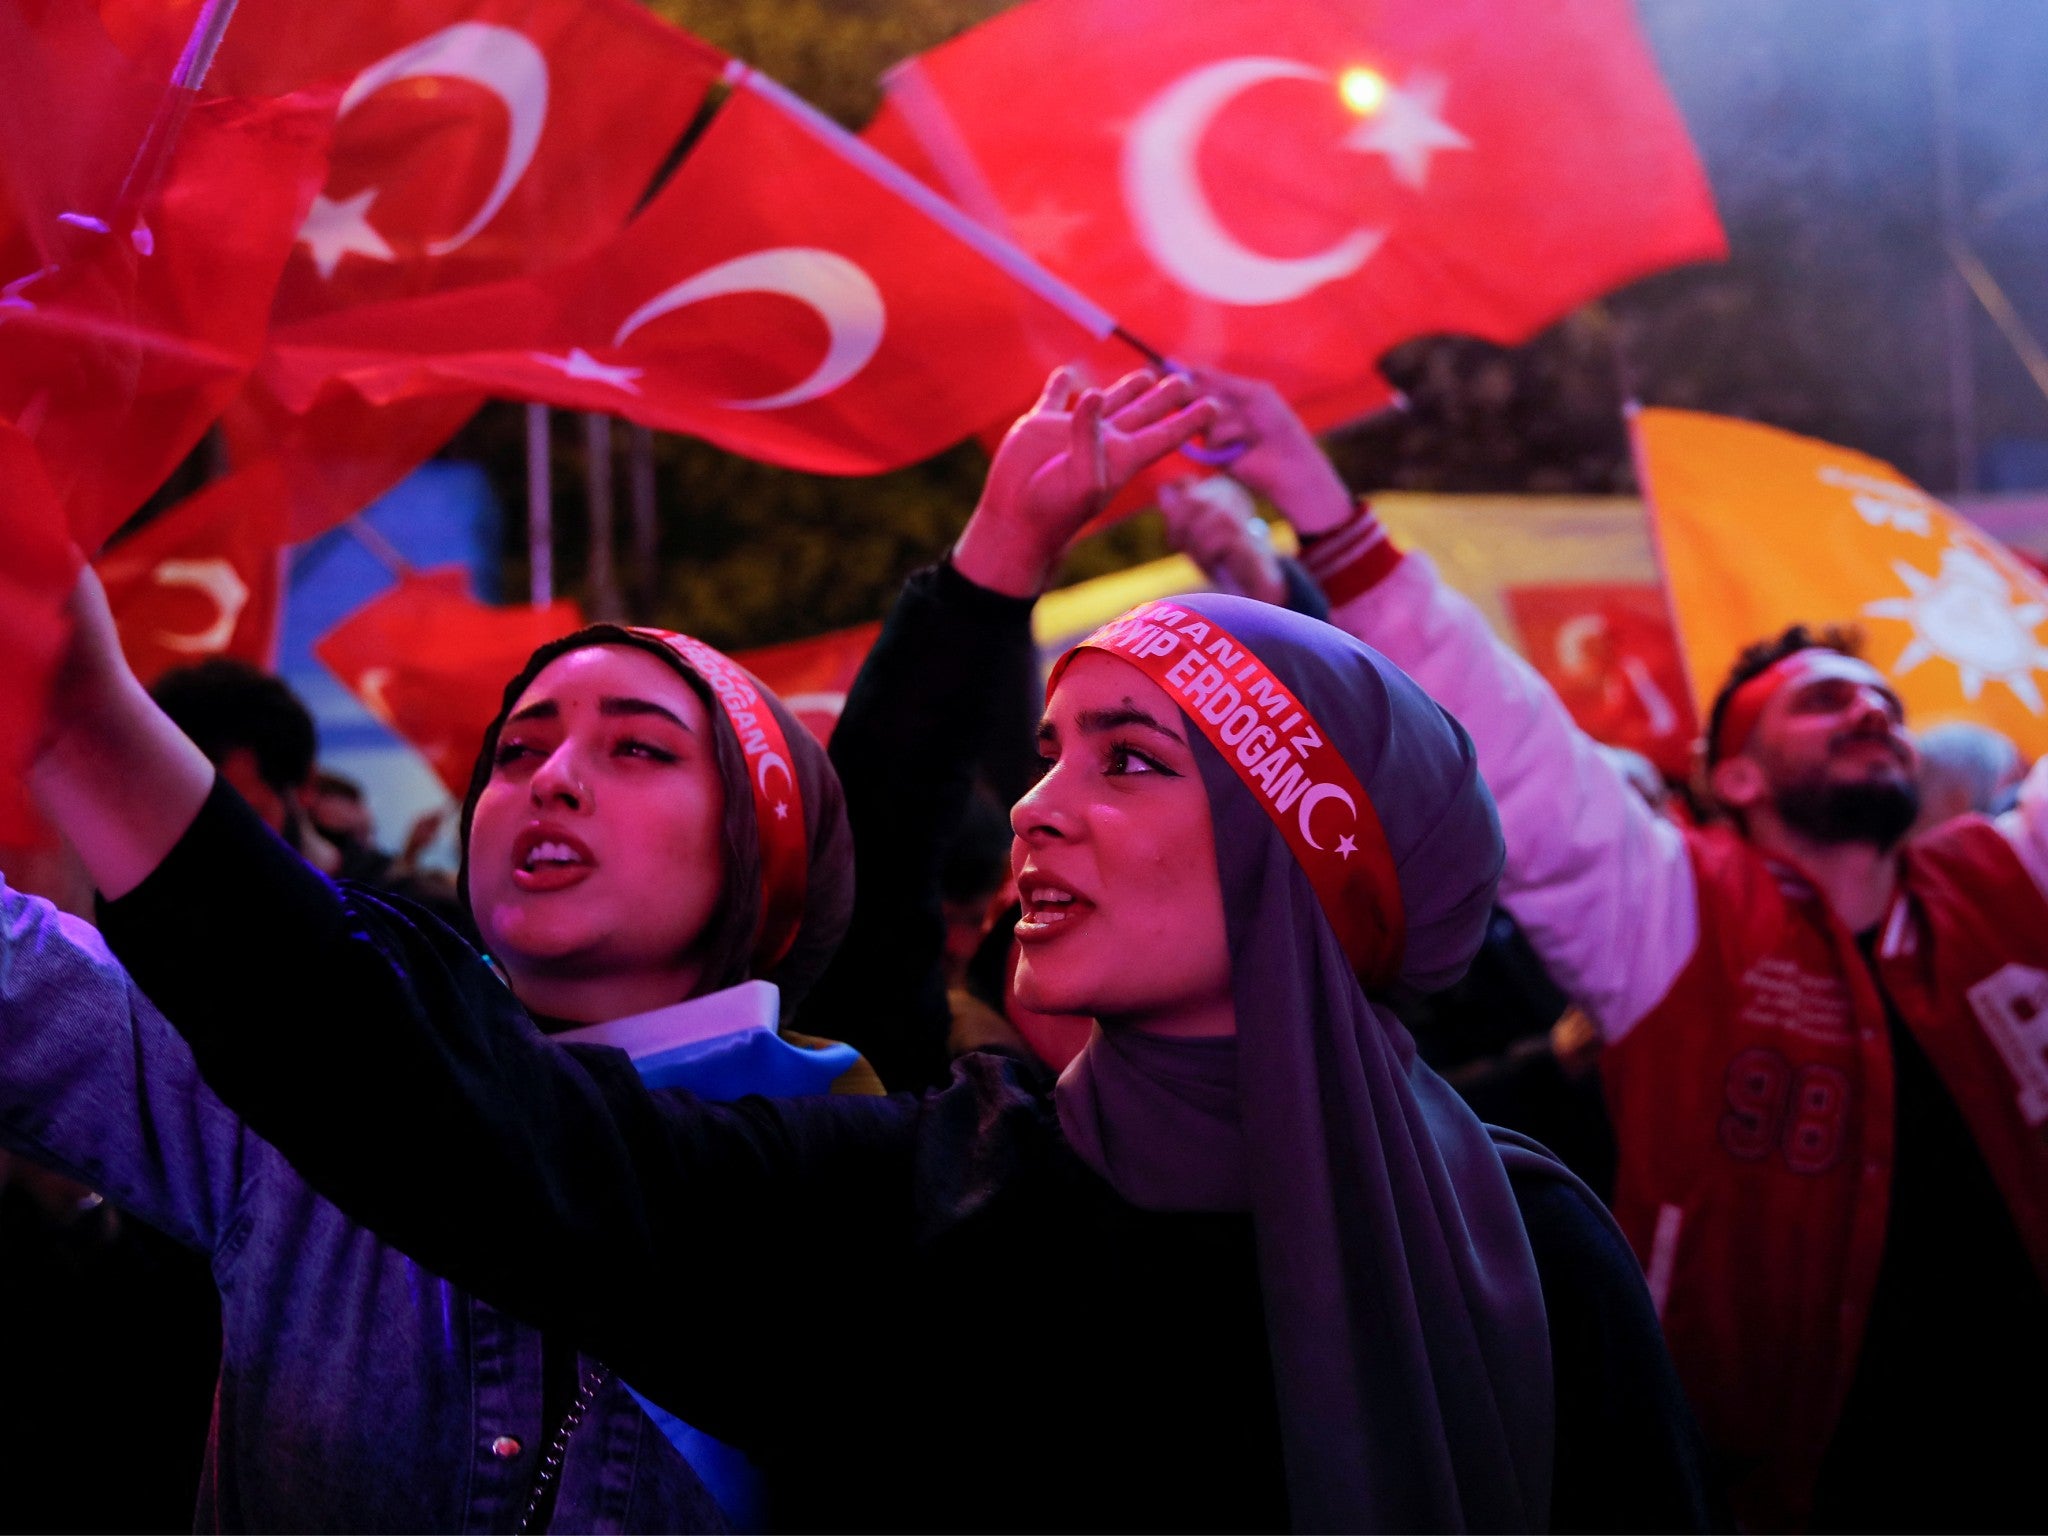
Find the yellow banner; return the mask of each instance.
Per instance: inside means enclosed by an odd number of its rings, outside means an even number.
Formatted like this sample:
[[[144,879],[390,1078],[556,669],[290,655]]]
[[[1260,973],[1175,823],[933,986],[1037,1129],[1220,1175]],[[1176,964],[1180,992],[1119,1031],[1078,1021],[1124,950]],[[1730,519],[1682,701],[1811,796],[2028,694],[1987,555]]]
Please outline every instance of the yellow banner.
[[[1690,682],[1702,713],[1742,646],[1796,622],[1854,624],[1864,633],[1866,659],[1889,674],[1918,729],[1949,720],[1973,720],[2004,732],[2030,756],[2048,750],[2048,651],[2038,631],[2048,612],[2048,585],[2012,554],[1878,459],[1772,428],[1695,412],[1645,408],[1635,418],[1637,450]]]

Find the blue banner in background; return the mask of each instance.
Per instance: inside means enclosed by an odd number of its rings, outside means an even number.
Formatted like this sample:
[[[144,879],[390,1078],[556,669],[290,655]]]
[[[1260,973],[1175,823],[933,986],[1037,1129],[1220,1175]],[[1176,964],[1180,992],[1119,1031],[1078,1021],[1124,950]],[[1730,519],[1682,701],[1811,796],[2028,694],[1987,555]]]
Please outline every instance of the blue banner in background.
[[[313,642],[394,582],[393,574],[344,526],[293,548],[278,661],[279,674],[314,714],[318,726],[321,766],[360,783],[370,806],[380,846],[395,850],[417,816],[447,803],[447,793],[422,759],[367,711],[313,655]],[[482,601],[499,600],[502,512],[481,466],[469,462],[439,461],[426,464],[361,515],[414,568],[466,564]],[[444,831],[427,860],[453,869],[455,850],[452,826]]]

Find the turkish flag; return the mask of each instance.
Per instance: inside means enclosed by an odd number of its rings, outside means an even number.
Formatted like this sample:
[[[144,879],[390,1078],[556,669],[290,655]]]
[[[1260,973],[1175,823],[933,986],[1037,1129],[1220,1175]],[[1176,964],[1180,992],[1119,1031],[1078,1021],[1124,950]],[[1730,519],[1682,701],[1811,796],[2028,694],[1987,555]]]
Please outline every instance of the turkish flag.
[[[1501,590],[1505,605],[1522,637],[1524,654],[1551,684],[1579,727],[1598,741],[1643,753],[1667,778],[1682,779],[1689,773],[1697,724],[1662,589],[1654,584],[1604,582],[1507,586]]]
[[[6,659],[0,667],[0,845],[38,845],[49,836],[28,803],[23,777],[32,745],[40,731],[57,656],[67,632],[63,610],[78,573],[79,557],[66,532],[60,505],[33,444],[16,428],[0,420],[0,656]]]
[[[878,621],[805,639],[734,654],[733,659],[772,690],[821,744],[828,744],[846,700],[847,692],[880,632]]]
[[[1685,410],[1643,409],[1634,416],[1637,458],[1695,700],[1703,716],[1742,647],[1796,623],[1855,625],[1867,636],[1865,659],[1887,674],[1917,729],[1950,720],[1971,720],[2002,731],[2031,759],[2048,749],[2048,582],[2032,567],[1876,458],[1766,426]]]
[[[160,83],[139,77],[75,0],[49,0],[48,4],[0,6],[0,175],[12,205],[0,222],[0,416],[31,439],[78,543],[91,550],[128,517],[192,447],[246,375],[260,348],[272,296],[296,230],[323,173],[334,100],[310,95],[272,101],[213,98],[177,103]],[[175,121],[176,108],[186,113],[155,186],[133,206],[118,206],[147,127]]]
[[[377,718],[417,749],[454,796],[462,797],[504,689],[539,645],[579,628],[583,621],[575,603],[561,599],[544,609],[490,607],[475,601],[466,570],[459,567],[412,573],[348,617],[314,644],[314,653]]]
[[[1556,0],[1504,7],[1498,0],[1403,0],[1341,5],[1299,0],[1032,0],[905,64],[889,78],[888,106],[865,136],[887,153],[907,155],[913,138],[967,211],[1004,230],[1150,344],[1178,358],[1271,380],[1318,429],[1363,414],[1388,398],[1374,361],[1399,340],[1447,331],[1518,343],[1590,298],[1668,265],[1726,254],[1707,183],[1626,0]]]
[[[145,686],[172,668],[226,655],[267,671],[273,664],[282,602],[286,492],[282,473],[267,460],[220,479],[115,544],[96,561],[129,664]]]
[[[272,0],[238,10],[208,77],[214,87],[244,95],[276,95],[321,82],[341,90],[331,169],[308,215],[278,296],[277,323],[542,270],[599,244],[623,223],[673,149],[725,62],[723,54],[629,0],[384,0],[371,5],[314,0]],[[104,0],[117,36],[142,37],[190,25],[203,0]]]
[[[357,515],[439,451],[483,404],[481,395],[431,396],[374,407],[344,383],[323,384],[306,410],[289,411],[258,377],[252,378],[223,414],[221,424],[232,462],[244,468],[269,463],[282,478],[286,506],[285,525],[288,542],[302,542]]]
[[[863,475],[918,461],[1012,412],[1044,378],[1031,325],[1064,325],[1078,347],[1091,333],[1021,285],[973,245],[850,159],[840,136],[769,97],[750,75],[741,82],[664,190],[619,238],[591,257],[544,277],[396,307],[372,346],[344,315],[295,327],[275,346],[264,377],[288,405],[303,403],[324,380],[338,379],[375,403],[474,389],[622,416],[657,429],[689,433],[746,456],[815,472]]]

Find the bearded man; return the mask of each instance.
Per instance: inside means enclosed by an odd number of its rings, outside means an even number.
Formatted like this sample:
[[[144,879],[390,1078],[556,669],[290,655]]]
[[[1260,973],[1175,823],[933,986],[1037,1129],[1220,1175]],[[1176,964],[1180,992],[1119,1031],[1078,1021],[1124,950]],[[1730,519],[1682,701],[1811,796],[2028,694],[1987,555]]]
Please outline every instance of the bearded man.
[[[1689,831],[1651,812],[1576,728],[1551,690],[1419,556],[1403,556],[1349,493],[1284,402],[1264,385],[1205,377],[1228,405],[1210,440],[1244,449],[1231,472],[1286,512],[1333,607],[1332,621],[1386,653],[1456,715],[1474,738],[1509,844],[1500,895],[1557,981],[1598,1023],[1619,1162],[1614,1209],[1645,1267],[1672,1351],[1748,1528],[2008,1529],[2048,1527],[2048,1483],[2038,1472],[2048,1417],[2048,793],[2048,770],[2036,770],[2006,818],[1961,817],[1908,841],[1917,806],[1915,749],[1889,682],[1835,636],[1795,629],[1746,653],[1713,704],[1704,748],[1719,825]]]

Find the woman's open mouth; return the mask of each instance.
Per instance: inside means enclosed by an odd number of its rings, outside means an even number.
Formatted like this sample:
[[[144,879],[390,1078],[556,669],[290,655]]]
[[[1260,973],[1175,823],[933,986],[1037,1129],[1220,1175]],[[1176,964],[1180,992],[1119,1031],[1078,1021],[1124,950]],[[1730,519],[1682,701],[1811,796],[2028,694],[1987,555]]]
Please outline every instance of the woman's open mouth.
[[[521,832],[513,845],[511,877],[515,886],[525,891],[544,893],[562,890],[580,883],[594,871],[597,861],[578,839],[558,829],[535,825]]]
[[[1062,886],[1028,877],[1018,884],[1023,914],[1012,930],[1020,942],[1035,943],[1058,937],[1069,931],[1095,910],[1095,904]]]

